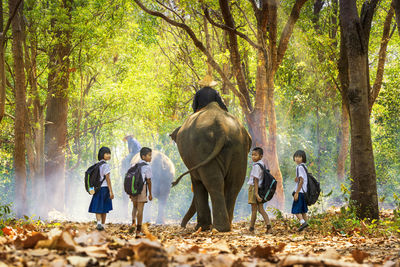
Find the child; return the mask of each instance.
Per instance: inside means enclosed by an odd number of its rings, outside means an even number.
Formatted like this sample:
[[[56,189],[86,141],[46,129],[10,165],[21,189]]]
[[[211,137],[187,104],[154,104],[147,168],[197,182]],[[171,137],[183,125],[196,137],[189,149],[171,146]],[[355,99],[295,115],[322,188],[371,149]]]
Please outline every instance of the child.
[[[264,220],[266,227],[266,233],[269,233],[271,230],[271,226],[269,218],[265,210],[264,211],[262,200],[258,193],[258,188],[261,184],[263,179],[263,169],[256,163],[260,163],[265,166],[261,159],[262,159],[263,155],[263,149],[259,147],[255,147],[252,152],[252,156],[253,165],[248,183],[249,184],[248,195],[248,203],[251,204],[252,212],[249,231],[254,233],[254,227],[256,219],[257,214],[257,210],[260,212]]]
[[[293,160],[297,163],[296,172],[295,184],[296,183],[293,193],[294,200],[292,206],[292,212],[299,220],[301,225],[297,231],[301,231],[308,227],[307,218],[308,207],[305,201],[305,197],[304,195],[307,191],[307,184],[308,180],[307,178],[307,174],[303,165],[306,163],[306,155],[304,151],[298,149],[293,156]]]
[[[112,206],[112,200],[114,197],[110,177],[110,173],[111,169],[109,163],[105,163],[100,166],[99,172],[100,170],[100,176],[103,181],[101,185],[101,189],[93,195],[89,208],[89,212],[96,214],[97,225],[96,229],[100,231],[104,230],[104,225],[106,220],[106,216],[109,211],[113,209]],[[111,150],[107,147],[101,147],[98,153],[98,161],[107,161],[111,159]]]
[[[147,203],[147,191],[148,193],[148,198],[151,202],[152,198],[151,183],[151,178],[152,174],[151,167],[149,163],[152,159],[152,151],[149,147],[144,147],[140,149],[140,154],[141,160],[137,163],[146,163],[141,169],[142,177],[145,183],[143,187],[142,191],[138,196],[130,197],[133,203],[132,218],[132,230],[136,225],[136,221],[137,219],[136,235],[138,238],[141,234],[141,230],[143,215],[144,204]]]

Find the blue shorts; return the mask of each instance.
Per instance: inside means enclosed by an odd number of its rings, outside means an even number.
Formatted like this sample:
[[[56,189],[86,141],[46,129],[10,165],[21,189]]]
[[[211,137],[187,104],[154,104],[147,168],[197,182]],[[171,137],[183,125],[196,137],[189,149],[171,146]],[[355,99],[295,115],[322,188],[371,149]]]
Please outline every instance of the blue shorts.
[[[112,200],[110,199],[110,195],[109,188],[107,187],[101,187],[101,188],[98,192],[93,195],[89,208],[89,212],[99,214],[103,213],[107,213],[111,210],[113,209],[112,204]]]
[[[291,214],[301,214],[306,213],[308,212],[308,208],[306,202],[305,203],[305,198],[304,193],[299,193],[298,195],[298,199],[297,201],[293,201],[292,208]]]

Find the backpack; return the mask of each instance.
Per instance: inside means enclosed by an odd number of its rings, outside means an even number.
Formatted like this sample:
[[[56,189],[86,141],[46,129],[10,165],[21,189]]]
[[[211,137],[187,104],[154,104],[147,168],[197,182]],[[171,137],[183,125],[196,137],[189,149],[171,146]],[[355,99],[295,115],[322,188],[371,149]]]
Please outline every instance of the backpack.
[[[262,164],[258,163],[257,164],[262,168],[263,172],[263,179],[261,184],[258,189],[258,193],[259,195],[263,200],[262,202],[264,203],[270,200],[271,200],[275,193],[276,189],[277,183],[276,179],[272,176],[269,170],[265,168]]]
[[[107,162],[101,161],[91,166],[86,170],[84,180],[85,184],[85,188],[88,193],[92,195],[96,193],[100,190],[102,184],[105,179],[105,176],[101,181],[100,172],[100,166]]]
[[[141,171],[141,167],[147,164],[143,162],[144,163],[138,163],[133,166],[133,167],[129,168],[125,176],[124,183],[124,188],[126,193],[131,196],[135,196],[139,195],[142,191],[144,184],[144,183]]]
[[[317,201],[321,191],[320,186],[320,184],[312,174],[308,172],[308,171],[307,167],[303,164],[300,165],[303,166],[306,172],[307,176],[307,191],[305,194],[305,199],[307,206],[310,206],[316,203],[316,201]]]

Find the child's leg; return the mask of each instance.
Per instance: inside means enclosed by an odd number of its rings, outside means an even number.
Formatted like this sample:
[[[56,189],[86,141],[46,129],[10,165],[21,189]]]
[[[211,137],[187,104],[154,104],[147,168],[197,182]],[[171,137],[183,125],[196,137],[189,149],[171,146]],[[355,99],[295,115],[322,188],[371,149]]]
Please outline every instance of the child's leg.
[[[101,224],[102,220],[102,214],[98,213],[96,213],[96,218],[97,224]]]
[[[142,221],[143,217],[144,202],[141,202],[137,203],[137,231],[140,232],[141,230]]]
[[[266,226],[269,225],[270,225],[270,221],[268,215],[264,209],[263,207],[263,203],[259,203],[257,204],[258,210],[262,216],[264,220]]]
[[[255,221],[256,221],[257,211],[257,204],[251,204],[252,213],[251,216],[250,225],[250,229],[254,229]]]
[[[138,209],[137,205],[139,204],[137,202],[133,202],[132,215],[132,225],[136,225],[136,218]]]
[[[295,215],[298,219],[300,221],[304,220],[303,219],[303,214],[299,213],[300,214],[295,214]]]
[[[307,213],[303,213],[302,216],[305,222],[306,221],[307,223],[308,220]]]
[[[105,224],[107,214],[105,213],[101,214],[102,225],[103,224]]]

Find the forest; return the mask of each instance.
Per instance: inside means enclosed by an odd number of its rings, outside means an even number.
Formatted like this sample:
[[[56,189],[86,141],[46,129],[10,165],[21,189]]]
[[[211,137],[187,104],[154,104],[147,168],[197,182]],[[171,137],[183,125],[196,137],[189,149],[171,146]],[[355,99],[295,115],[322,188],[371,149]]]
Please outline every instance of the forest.
[[[130,0],[7,0],[0,0],[0,266],[101,266],[105,265],[124,266],[181,266],[251,266],[282,265],[370,266],[375,265],[400,266],[400,0]],[[245,175],[235,196],[231,233],[196,226],[202,219],[200,210],[184,229],[178,226],[194,201],[199,210],[198,186],[194,174],[184,176],[178,185],[171,187],[171,182],[189,169],[178,142],[172,141],[171,134],[193,116],[192,103],[194,96],[202,87],[198,82],[209,75],[217,83],[214,87],[226,105],[229,113],[239,121],[251,138],[251,148],[261,147],[264,151],[263,161],[277,182],[275,196],[263,206],[272,221],[272,236],[261,231],[263,217],[257,216],[256,233],[247,233],[252,210],[248,202],[248,184],[252,163],[251,150],[246,151]],[[144,205],[143,239],[135,239],[130,229],[132,204],[124,190],[124,177],[133,157],[140,150],[133,150],[131,141],[136,139],[140,146],[153,149],[153,175],[158,152],[167,157],[172,177],[158,189],[157,180],[153,180],[153,199]],[[111,149],[110,173],[113,195],[113,209],[107,216],[105,231],[95,231],[95,215],[87,212],[92,198],[85,190],[85,171],[98,161],[98,152],[103,146]],[[294,178],[298,176],[293,154],[299,150],[306,151],[308,169],[320,184],[321,191],[317,203],[308,208],[309,226],[305,232],[297,233],[299,222],[292,214]],[[214,222],[220,211],[212,195],[208,195]],[[186,149],[194,149],[201,144],[190,143]]]

